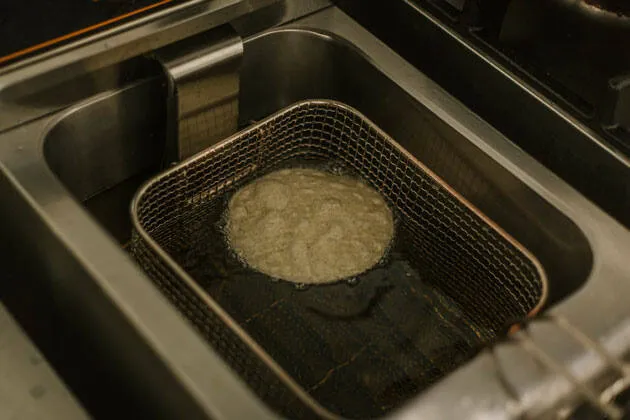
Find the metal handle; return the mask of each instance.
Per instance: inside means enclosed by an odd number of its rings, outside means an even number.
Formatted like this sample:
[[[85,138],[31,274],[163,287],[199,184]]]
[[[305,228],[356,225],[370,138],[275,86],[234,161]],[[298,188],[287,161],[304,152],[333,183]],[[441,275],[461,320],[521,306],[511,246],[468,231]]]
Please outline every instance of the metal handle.
[[[619,378],[600,391],[583,382],[572,374],[570,370],[555,360],[534,342],[529,335],[527,325],[521,332],[510,334],[507,339],[518,344],[530,355],[548,369],[563,377],[571,383],[576,393],[591,404],[595,408],[610,419],[621,419],[624,415],[624,409],[616,403],[615,398],[630,385],[630,367],[626,362],[610,353],[606,348],[576,327],[565,317],[549,314],[538,316],[537,320],[550,322],[563,330],[584,347],[591,350],[604,360],[610,369],[618,374]],[[518,403],[519,397],[495,359],[497,366],[497,378],[509,397],[514,403]],[[493,347],[489,352],[494,356]]]

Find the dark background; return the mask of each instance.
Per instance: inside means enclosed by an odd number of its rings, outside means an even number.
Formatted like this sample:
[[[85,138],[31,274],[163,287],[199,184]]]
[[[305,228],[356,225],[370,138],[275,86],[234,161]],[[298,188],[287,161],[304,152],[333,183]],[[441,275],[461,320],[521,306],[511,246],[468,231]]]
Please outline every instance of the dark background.
[[[159,2],[161,0],[21,0],[1,0],[0,5],[0,58],[21,50],[81,29]],[[166,7],[183,0],[176,0],[161,7]],[[143,13],[155,12],[155,8]],[[135,15],[128,20],[139,17]],[[0,66],[8,64],[4,61]],[[91,35],[92,32],[81,36]],[[117,22],[110,26],[121,23]]]

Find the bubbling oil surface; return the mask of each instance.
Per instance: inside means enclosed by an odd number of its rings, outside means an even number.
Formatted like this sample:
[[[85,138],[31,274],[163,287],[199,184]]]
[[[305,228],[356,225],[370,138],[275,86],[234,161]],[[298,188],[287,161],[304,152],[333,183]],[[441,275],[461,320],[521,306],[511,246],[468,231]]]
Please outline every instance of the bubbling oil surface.
[[[204,205],[204,209],[185,215],[179,220],[178,239],[170,242],[169,254],[205,291],[237,323],[317,402],[337,415],[350,418],[375,418],[387,413],[473,357],[493,335],[477,326],[459,304],[434,285],[432,275],[414,248],[413,235],[404,216],[391,204],[390,211],[393,216],[392,235],[380,259],[373,265],[360,273],[328,283],[291,282],[278,276],[268,275],[249,265],[228,241],[229,204],[246,184],[239,184]],[[334,177],[348,177],[362,183],[359,176],[341,163],[333,162],[290,161],[257,179],[284,169],[313,169]]]

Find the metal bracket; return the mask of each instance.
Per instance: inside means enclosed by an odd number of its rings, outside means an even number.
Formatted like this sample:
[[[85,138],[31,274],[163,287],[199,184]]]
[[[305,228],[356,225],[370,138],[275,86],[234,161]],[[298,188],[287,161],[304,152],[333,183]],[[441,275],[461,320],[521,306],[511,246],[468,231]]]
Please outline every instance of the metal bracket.
[[[225,25],[210,31],[188,38],[155,51],[152,55],[162,66],[168,78],[167,131],[167,140],[165,154],[165,164],[184,159],[210,146],[236,132],[238,127],[238,102],[240,79],[239,75],[244,43],[231,26]]]
[[[613,92],[612,108],[611,115],[612,113],[611,122],[614,127],[622,127],[626,130],[630,130],[630,75],[626,74],[626,75],[615,77],[609,81],[610,90]]]

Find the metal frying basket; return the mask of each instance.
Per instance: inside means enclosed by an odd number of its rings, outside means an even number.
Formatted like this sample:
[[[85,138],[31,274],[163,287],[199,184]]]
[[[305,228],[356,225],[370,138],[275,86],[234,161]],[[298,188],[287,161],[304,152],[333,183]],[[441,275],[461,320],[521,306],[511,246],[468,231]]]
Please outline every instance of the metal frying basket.
[[[131,252],[147,273],[242,378],[271,406],[289,417],[378,417],[473,357],[480,348],[507,332],[510,326],[541,310],[547,294],[546,278],[538,260],[367,119],[349,106],[331,101],[315,100],[297,103],[155,177],[138,192],[132,205],[133,234]],[[356,174],[384,196],[396,215],[396,237],[387,259],[353,281],[298,290],[293,285],[269,278],[244,266],[229,250],[221,230],[221,220],[230,194],[243,184],[275,168],[333,162]]]

